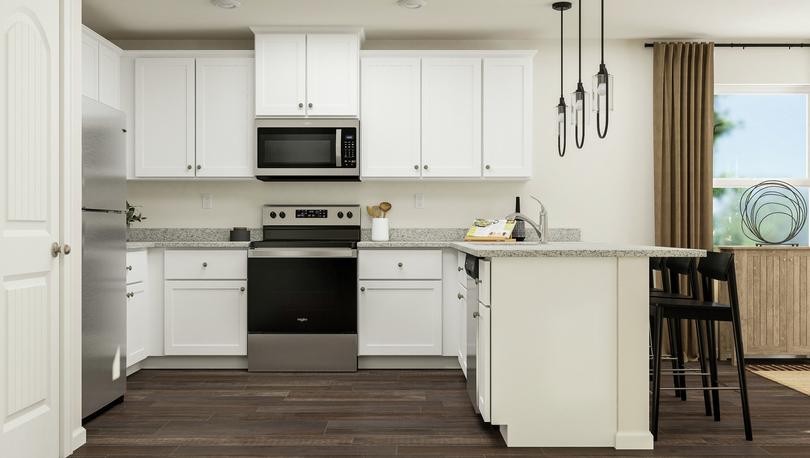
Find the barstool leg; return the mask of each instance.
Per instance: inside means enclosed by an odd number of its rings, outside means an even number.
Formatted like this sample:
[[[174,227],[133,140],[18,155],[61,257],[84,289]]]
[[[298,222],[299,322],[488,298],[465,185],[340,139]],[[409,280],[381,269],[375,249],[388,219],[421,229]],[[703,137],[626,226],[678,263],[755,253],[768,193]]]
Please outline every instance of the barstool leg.
[[[713,321],[706,321],[706,325],[708,341],[708,349],[710,372],[710,383],[712,388],[716,388],[719,386],[718,381],[717,356],[716,353],[716,344]],[[712,409],[715,421],[720,421],[720,414],[719,391],[718,389],[711,390],[712,402]]]
[[[657,440],[658,428],[659,412],[661,385],[661,359],[663,324],[663,315],[660,306],[655,313],[655,333],[654,352],[655,356],[653,366],[653,402],[651,428],[651,432],[655,440]]]
[[[675,320],[671,318],[667,318],[667,323],[669,342],[669,351],[671,359],[671,364],[673,371],[673,384],[674,388],[679,388],[681,387],[679,375],[677,373],[678,365],[677,354],[678,352],[676,342]],[[681,397],[681,390],[675,390],[674,393],[676,397]]]
[[[704,322],[695,319],[695,328],[696,328],[700,368],[702,374],[707,374],[706,353],[704,338]],[[712,409],[709,390],[703,390],[704,403],[706,416],[712,416]],[[707,375],[702,375],[701,377],[702,387],[705,388],[709,387],[709,379]]]
[[[682,330],[682,324],[680,319],[673,319],[674,335],[676,355],[674,355],[678,368],[680,372],[679,377],[679,384],[681,388],[686,388],[686,376],[684,372],[685,368],[683,339]],[[680,397],[682,401],[687,401],[687,391],[684,389],[680,391]]]
[[[732,324],[734,332],[734,340],[736,357],[742,409],[746,440],[752,441],[752,429],[750,417],[747,389],[745,362],[742,339],[742,335],[739,317],[733,313],[733,320]]]

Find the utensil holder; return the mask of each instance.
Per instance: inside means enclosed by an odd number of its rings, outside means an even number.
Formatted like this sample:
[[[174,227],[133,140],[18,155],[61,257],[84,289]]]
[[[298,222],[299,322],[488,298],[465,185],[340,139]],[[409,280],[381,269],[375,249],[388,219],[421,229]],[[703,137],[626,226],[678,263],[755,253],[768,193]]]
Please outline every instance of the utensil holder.
[[[389,220],[386,218],[372,218],[371,239],[373,241],[389,241]]]

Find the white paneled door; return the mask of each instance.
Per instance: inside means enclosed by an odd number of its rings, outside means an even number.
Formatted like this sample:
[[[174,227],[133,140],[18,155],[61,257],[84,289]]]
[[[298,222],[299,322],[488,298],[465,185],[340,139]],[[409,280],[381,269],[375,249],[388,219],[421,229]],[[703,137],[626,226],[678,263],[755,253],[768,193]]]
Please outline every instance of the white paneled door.
[[[52,243],[60,241],[59,218],[59,130],[60,2],[56,0],[2,0],[0,7],[0,457],[50,458],[59,456],[59,398],[59,268],[61,255],[51,256]]]

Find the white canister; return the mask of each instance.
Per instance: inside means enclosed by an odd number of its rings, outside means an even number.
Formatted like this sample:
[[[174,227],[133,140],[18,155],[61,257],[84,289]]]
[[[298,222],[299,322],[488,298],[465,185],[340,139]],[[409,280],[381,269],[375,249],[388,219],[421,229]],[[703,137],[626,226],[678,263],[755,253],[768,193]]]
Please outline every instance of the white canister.
[[[386,218],[372,218],[371,239],[373,241],[389,241],[389,220]]]

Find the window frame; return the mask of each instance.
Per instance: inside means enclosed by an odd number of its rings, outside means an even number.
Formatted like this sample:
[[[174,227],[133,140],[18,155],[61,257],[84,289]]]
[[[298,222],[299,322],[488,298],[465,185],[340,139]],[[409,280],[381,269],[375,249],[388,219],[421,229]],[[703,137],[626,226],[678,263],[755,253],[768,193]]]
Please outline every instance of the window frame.
[[[766,177],[754,178],[713,178],[712,188],[747,188],[766,180],[780,180],[797,187],[810,187],[810,84],[715,84],[714,95],[763,95],[786,94],[803,94],[807,96],[806,110],[807,114],[806,118],[808,124],[805,134],[805,155],[806,169],[805,178]]]

